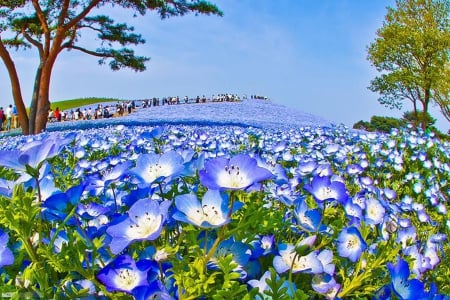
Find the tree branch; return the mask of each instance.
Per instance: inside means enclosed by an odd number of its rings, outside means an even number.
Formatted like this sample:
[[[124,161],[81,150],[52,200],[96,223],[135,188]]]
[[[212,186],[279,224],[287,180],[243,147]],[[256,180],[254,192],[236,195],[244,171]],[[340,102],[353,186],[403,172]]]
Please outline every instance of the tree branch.
[[[74,45],[65,45],[66,48],[80,51],[81,52],[94,56],[98,57],[107,58],[112,57],[112,55],[107,55],[106,53],[98,52],[86,49],[85,48]]]
[[[101,0],[94,0],[90,2],[88,6],[87,6],[76,16],[69,22],[63,27],[65,28],[63,29],[68,30],[73,27],[84,18],[88,15],[91,10],[101,2]]]
[[[43,45],[36,40],[31,37],[26,31],[25,28],[22,28],[21,32],[23,36],[29,43],[33,45],[38,49],[39,55],[41,58],[43,55]]]
[[[38,0],[32,0],[33,7],[34,7],[38,18],[42,29],[44,33],[45,37],[44,54],[44,55],[49,52],[50,46],[51,35],[50,32],[46,18],[39,4]]]

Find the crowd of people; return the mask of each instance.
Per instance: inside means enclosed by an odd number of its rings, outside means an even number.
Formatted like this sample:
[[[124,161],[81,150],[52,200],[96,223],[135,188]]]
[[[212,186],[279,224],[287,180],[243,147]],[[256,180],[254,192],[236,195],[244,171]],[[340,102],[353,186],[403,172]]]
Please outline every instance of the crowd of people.
[[[126,113],[131,113],[136,107],[136,100],[131,101],[123,101],[119,102],[115,105],[101,104],[103,103],[97,104],[97,106],[93,108],[92,106],[82,107],[66,111],[61,110],[57,106],[55,110],[49,109],[48,121],[51,122],[72,121],[83,120],[100,119],[109,118],[115,116],[122,116]]]
[[[2,107],[0,107],[0,131],[7,130],[5,131],[10,131],[11,129],[18,128],[19,124],[18,123],[18,115],[16,107],[11,104],[5,109]]]
[[[155,97],[146,99],[124,101],[120,101],[113,105],[100,103],[96,107],[88,106],[66,111],[61,110],[57,106],[55,110],[51,109],[49,110],[48,121],[50,122],[73,121],[82,120],[101,119],[113,117],[117,117],[129,114],[137,108],[144,108],[168,105],[188,104],[197,103],[199,104],[209,102],[232,102],[241,101],[241,98],[235,94],[218,94],[207,98],[205,95],[201,96],[191,97],[185,96],[182,98],[175,96],[159,98]],[[245,95],[242,99],[246,99]]]
[[[48,117],[48,121],[52,122],[71,121],[84,120],[101,119],[115,117],[119,117],[130,113],[138,108],[143,108],[154,107],[164,105],[197,104],[212,102],[235,102],[247,99],[247,95],[240,97],[236,94],[215,94],[210,97],[202,96],[191,97],[185,96],[181,98],[178,96],[174,96],[159,98],[155,97],[146,99],[124,101],[120,101],[113,105],[100,103],[95,106],[87,106],[69,110],[60,110],[58,106],[54,110],[49,108]],[[19,127],[17,110],[15,106],[9,105],[5,110],[0,106],[0,131],[14,129]],[[267,100],[268,98],[264,96],[255,95],[251,95],[250,98],[255,99]]]

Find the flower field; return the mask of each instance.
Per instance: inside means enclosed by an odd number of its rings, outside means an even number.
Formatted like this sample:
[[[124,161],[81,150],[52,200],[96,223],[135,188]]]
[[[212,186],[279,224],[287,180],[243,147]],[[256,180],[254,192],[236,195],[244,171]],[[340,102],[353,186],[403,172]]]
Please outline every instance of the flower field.
[[[449,203],[450,179],[450,145],[422,132],[407,130],[384,135],[350,130],[344,126],[303,124],[278,126],[273,119],[267,128],[261,123],[235,125],[245,121],[216,122],[210,117],[209,124],[177,124],[173,121],[164,126],[123,123],[111,123],[84,130],[69,127],[35,136],[3,137],[0,142],[0,292],[4,298],[23,299],[374,299],[446,299],[450,291]]]

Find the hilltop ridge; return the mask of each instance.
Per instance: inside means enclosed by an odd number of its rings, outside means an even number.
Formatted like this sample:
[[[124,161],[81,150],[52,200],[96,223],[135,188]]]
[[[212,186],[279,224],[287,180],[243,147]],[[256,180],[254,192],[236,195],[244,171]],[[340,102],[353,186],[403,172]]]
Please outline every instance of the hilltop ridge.
[[[155,106],[144,108],[138,108],[131,114],[116,118],[93,120],[72,121],[60,123],[48,123],[48,129],[51,130],[98,127],[121,124],[126,125],[162,125],[166,124],[201,125],[221,125],[226,126],[231,125],[249,127],[288,129],[309,126],[335,126],[337,124],[323,118],[282,105],[277,104],[270,100],[264,100],[246,99],[246,100],[235,102],[214,102]]]

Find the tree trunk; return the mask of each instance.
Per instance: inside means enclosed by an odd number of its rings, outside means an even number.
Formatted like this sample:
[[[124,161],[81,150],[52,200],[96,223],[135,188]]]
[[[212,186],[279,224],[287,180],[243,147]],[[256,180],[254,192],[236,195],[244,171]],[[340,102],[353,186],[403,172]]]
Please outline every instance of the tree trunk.
[[[414,125],[414,127],[417,129],[419,122],[419,118],[417,110],[417,103],[415,99],[413,102],[413,103],[414,121],[413,119]]]
[[[29,128],[30,132],[35,133],[35,123],[37,112],[37,107],[39,96],[40,84],[41,80],[42,68],[43,65],[41,61],[38,67],[37,72],[36,70],[35,80],[32,97],[30,108]]]
[[[30,134],[29,127],[29,121],[26,109],[24,104],[22,95],[21,90],[20,83],[15,65],[10,56],[9,53],[2,42],[0,37],[0,55],[7,69],[10,78],[14,103],[16,107],[18,115],[18,120],[20,125],[22,129],[22,133],[26,135]]]
[[[46,128],[50,106],[49,95],[50,77],[50,73],[48,70],[47,72],[43,70],[41,76],[37,100],[37,106],[35,120],[34,125],[35,125],[34,129],[34,133],[37,134],[43,132]]]
[[[423,107],[422,112],[422,118],[421,122],[422,128],[424,131],[428,126],[429,121],[428,118],[428,106],[430,98],[430,89],[428,88],[426,89],[425,90],[424,100],[422,103]]]

